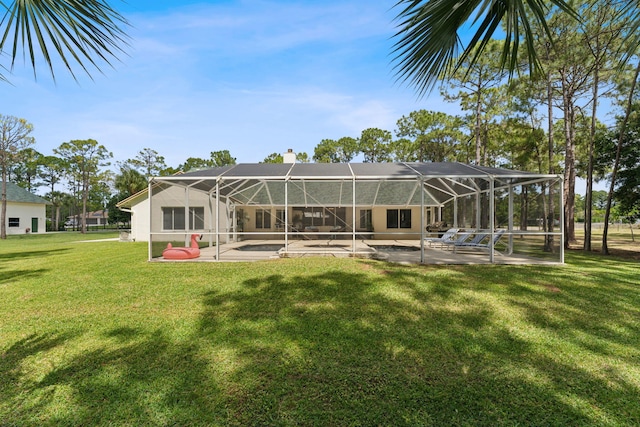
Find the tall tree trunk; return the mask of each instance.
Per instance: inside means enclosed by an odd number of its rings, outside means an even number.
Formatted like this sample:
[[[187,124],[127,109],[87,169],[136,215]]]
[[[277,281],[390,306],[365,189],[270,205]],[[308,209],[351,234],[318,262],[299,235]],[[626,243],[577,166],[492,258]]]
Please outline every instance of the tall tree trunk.
[[[600,75],[600,71],[604,58],[600,34],[597,34],[595,38],[595,46],[592,50],[595,60],[594,69],[592,110],[588,148],[588,155],[587,176],[585,200],[585,216],[584,229],[585,233],[583,249],[586,251],[591,251],[593,207],[593,182],[594,160],[594,150],[597,116]],[[600,24],[607,13],[598,13]]]
[[[489,134],[488,124],[486,121],[483,125],[482,151],[483,163],[481,163],[485,166],[489,166],[488,152]]]
[[[563,71],[562,76],[563,105],[564,113],[565,155],[564,192],[564,220],[565,248],[569,248],[569,244],[576,242],[575,233],[575,221],[574,217],[575,209],[575,179],[576,175],[575,166],[575,146],[574,129],[575,115],[573,103],[573,96],[570,91],[566,77]]]
[[[481,97],[481,90],[479,89],[477,94],[476,107],[476,112],[475,135],[475,150],[476,148],[475,161],[476,165],[481,165],[481,148],[482,144],[481,131],[481,116],[482,112]]]
[[[86,217],[87,212],[88,192],[89,188],[88,177],[86,172],[83,173],[82,194],[82,206],[81,229],[81,233],[86,235],[87,230]]]
[[[596,117],[598,102],[599,73],[596,66],[594,73],[592,112],[590,127],[588,154],[587,177],[585,198],[584,227],[585,234],[583,247],[584,251],[591,251],[592,213],[592,194],[593,192],[594,146],[596,127]]]
[[[521,198],[522,198],[521,204],[520,215],[520,230],[525,231],[527,230],[527,224],[529,199],[528,192],[528,186],[524,186],[522,190]]]
[[[7,235],[6,234],[6,216],[7,194],[6,185],[7,179],[7,175],[4,167],[2,170],[1,196],[0,221],[0,239],[6,239]]]
[[[555,174],[554,161],[554,139],[553,116],[553,96],[551,75],[551,71],[547,71],[547,91],[548,125],[548,160],[549,174]],[[544,251],[549,252],[553,252],[554,248],[554,236],[550,234],[553,230],[554,226],[554,218],[555,214],[554,209],[554,191],[553,184],[549,184],[548,195],[548,211],[545,220],[546,226],[544,231],[548,233],[545,238],[545,242]],[[550,44],[547,42],[547,60],[549,60],[549,52]]]
[[[627,104],[624,117],[620,129],[616,150],[616,154],[607,201],[604,220],[604,225],[602,243],[602,254],[609,255],[608,245],[607,242],[609,221],[613,195],[615,188],[615,182],[617,175],[624,138],[628,121],[632,108],[634,95],[638,77],[640,74],[640,59],[638,61],[627,101]]]
[[[55,208],[55,231],[58,231],[60,227],[60,217],[61,207],[59,203],[57,204]]]
[[[58,229],[55,219],[56,204],[54,192],[54,185],[53,180],[52,178],[50,196],[52,204],[51,207],[51,223],[52,231],[57,231]]]

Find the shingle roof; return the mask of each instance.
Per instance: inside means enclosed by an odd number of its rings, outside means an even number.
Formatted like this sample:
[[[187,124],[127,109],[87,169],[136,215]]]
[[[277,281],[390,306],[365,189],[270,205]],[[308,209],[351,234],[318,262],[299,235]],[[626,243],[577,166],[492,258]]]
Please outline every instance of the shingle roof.
[[[427,163],[407,162],[403,163],[347,163],[245,164],[240,164],[191,172],[178,176],[153,178],[154,182],[163,185],[178,185],[206,192],[219,191],[219,196],[242,204],[283,205],[286,181],[289,205],[349,205],[353,203],[353,191],[355,186],[355,205],[401,205],[420,204],[422,198],[425,205],[439,205],[453,198],[477,193],[489,180],[498,181],[503,185],[527,182],[536,182],[556,176],[504,169],[481,167],[459,163]],[[420,182],[424,183],[422,190],[423,196],[420,190]]]
[[[48,204],[50,203],[43,198],[38,196],[15,184],[7,181],[7,202],[25,203]]]
[[[241,178],[271,178],[298,177],[312,178],[312,177],[349,179],[354,178],[376,178],[380,177],[396,179],[401,178],[414,178],[418,176],[429,177],[451,177],[484,178],[491,175],[498,176],[536,176],[534,173],[504,169],[475,166],[456,162],[428,162],[424,163],[414,162],[404,163],[312,163],[274,164],[246,163],[195,171],[182,174],[180,178],[206,177]]]

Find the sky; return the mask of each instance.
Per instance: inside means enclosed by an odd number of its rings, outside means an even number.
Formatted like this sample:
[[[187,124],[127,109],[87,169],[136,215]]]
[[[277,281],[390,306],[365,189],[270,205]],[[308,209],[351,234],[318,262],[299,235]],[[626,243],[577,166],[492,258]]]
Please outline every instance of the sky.
[[[313,156],[314,147],[323,139],[338,139],[345,136],[358,137],[364,129],[372,127],[395,131],[397,120],[413,111],[424,109],[461,115],[458,104],[443,101],[438,90],[420,98],[415,88],[398,81],[394,68],[393,51],[397,0],[326,0],[322,2],[298,0],[245,0],[195,1],[141,0],[124,2],[117,0],[110,3],[127,18],[131,25],[128,29],[129,45],[111,67],[103,64],[101,73],[93,69],[90,78],[76,67],[77,81],[58,62],[55,81],[42,62],[38,64],[35,79],[32,68],[21,60],[10,73],[1,70],[11,84],[0,82],[0,113],[24,118],[34,125],[35,149],[48,156],[62,143],[76,139],[95,139],[113,153],[112,164],[133,158],[143,149],[151,148],[164,157],[167,166],[176,167],[190,157],[208,158],[212,151],[227,150],[241,163],[259,162],[272,153],[282,153],[290,149]]]
[[[130,45],[114,64],[92,74],[93,80],[78,71],[78,83],[61,66],[57,66],[55,82],[40,63],[35,80],[30,65],[19,62],[8,77],[12,84],[0,83],[0,113],[24,118],[34,125],[37,150],[47,155],[63,142],[75,139],[95,139],[113,153],[113,162],[133,158],[143,148],[152,148],[164,157],[168,166],[176,167],[190,157],[208,158],[211,151],[227,150],[240,162],[259,162],[273,152],[281,153],[291,149],[313,155],[313,149],[323,139],[338,139],[345,136],[358,137],[364,128],[375,127],[394,131],[397,120],[415,110],[428,109],[458,114],[458,105],[442,101],[438,93],[420,99],[412,87],[398,82],[395,75],[392,51],[397,9],[393,8],[395,1],[348,0],[315,2],[307,1],[232,1],[178,2],[156,1],[111,2],[130,22]]]

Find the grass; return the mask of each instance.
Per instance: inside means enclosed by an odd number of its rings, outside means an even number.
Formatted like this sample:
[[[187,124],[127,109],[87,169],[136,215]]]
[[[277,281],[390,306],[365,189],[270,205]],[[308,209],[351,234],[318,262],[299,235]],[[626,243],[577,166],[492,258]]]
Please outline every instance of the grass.
[[[640,269],[637,261],[569,251],[566,266],[402,266],[368,260],[308,258],[245,263],[148,263],[146,244],[113,242],[81,243],[85,236],[72,233],[13,237],[0,242],[0,426],[107,425],[145,426],[250,425],[565,425],[630,426],[640,424]],[[98,237],[116,237],[106,232]]]

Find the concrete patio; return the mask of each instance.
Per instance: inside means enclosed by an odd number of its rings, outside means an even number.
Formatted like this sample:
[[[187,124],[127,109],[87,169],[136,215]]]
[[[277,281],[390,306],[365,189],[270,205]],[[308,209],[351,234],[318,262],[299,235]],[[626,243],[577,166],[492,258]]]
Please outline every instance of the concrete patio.
[[[219,253],[220,259],[216,260],[217,251],[215,247],[209,247],[201,248],[201,254],[199,258],[177,262],[251,262],[283,258],[304,257],[353,257],[367,259],[371,259],[404,264],[420,264],[421,258],[420,242],[416,240],[355,240],[355,251],[350,240],[290,240],[286,252],[284,240],[247,240],[220,245]],[[469,264],[491,264],[487,251],[454,252],[448,248],[430,247],[425,244],[424,251],[424,264],[444,265]],[[531,264],[560,264],[562,263],[521,255],[503,255],[496,252],[494,258],[494,264],[526,265]],[[176,262],[164,260],[160,257],[152,260],[162,262]]]

